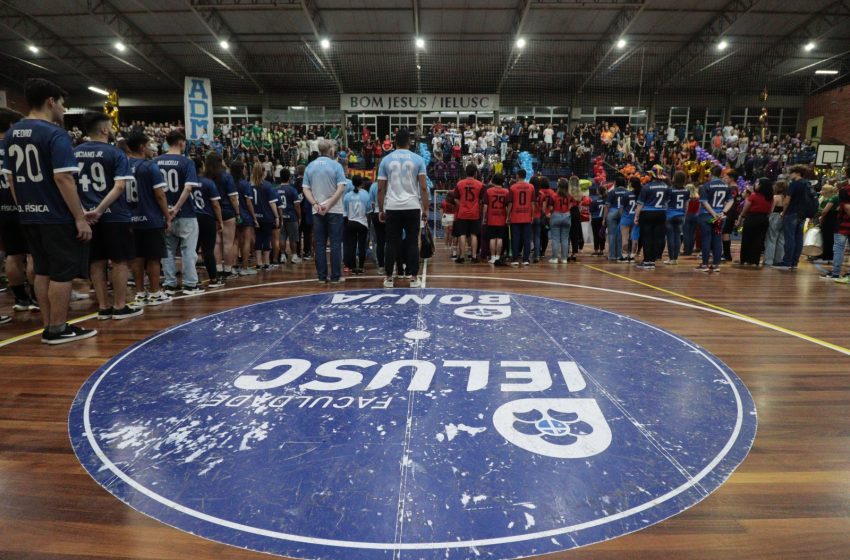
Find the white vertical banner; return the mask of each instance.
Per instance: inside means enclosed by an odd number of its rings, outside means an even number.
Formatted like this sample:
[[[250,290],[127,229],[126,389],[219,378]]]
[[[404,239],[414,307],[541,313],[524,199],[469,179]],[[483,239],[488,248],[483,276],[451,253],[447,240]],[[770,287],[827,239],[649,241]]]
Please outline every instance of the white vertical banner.
[[[5,90],[0,90],[0,108],[4,108],[8,107],[7,102],[7,94]]]
[[[202,138],[205,134],[210,140],[213,128],[213,110],[210,79],[186,76],[184,82],[184,92],[185,134],[188,140],[196,140]]]

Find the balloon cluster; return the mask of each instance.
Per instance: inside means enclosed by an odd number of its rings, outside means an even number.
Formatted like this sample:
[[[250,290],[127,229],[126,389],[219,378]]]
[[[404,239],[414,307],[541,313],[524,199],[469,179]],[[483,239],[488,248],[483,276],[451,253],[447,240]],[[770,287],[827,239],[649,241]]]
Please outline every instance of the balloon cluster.
[[[592,160],[593,166],[593,170],[594,180],[597,185],[601,185],[607,181],[607,174],[604,168],[603,163],[603,158],[600,156],[598,156]]]
[[[637,169],[633,164],[628,164],[619,169],[620,173],[628,180],[635,176],[639,178],[642,184],[645,184],[651,181],[651,177],[649,175],[640,173]]]
[[[519,167],[525,170],[526,174],[526,177],[530,178],[534,175],[532,161],[532,157],[530,153],[526,151],[523,151],[518,154]]]
[[[432,156],[430,151],[426,143],[420,142],[418,146],[420,155],[424,160],[426,167],[430,162]]]

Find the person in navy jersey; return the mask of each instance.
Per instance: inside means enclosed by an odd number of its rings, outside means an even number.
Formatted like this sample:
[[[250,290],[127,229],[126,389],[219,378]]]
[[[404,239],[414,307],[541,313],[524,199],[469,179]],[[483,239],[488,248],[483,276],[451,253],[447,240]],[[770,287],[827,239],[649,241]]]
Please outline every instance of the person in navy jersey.
[[[608,191],[603,212],[603,221],[606,225],[609,250],[608,261],[619,261],[623,259],[622,248],[622,239],[620,227],[620,222],[625,204],[628,194],[626,187],[626,178],[619,174],[615,179],[615,184],[614,188]]]
[[[269,270],[271,265],[270,260],[272,230],[279,226],[279,219],[277,206],[278,200],[278,195],[272,184],[265,180],[265,172],[261,165],[255,165],[252,170],[251,180],[252,188],[252,194],[257,222],[257,227],[255,247],[256,255],[256,264],[258,269]]]
[[[89,112],[85,116],[83,130],[90,140],[77,146],[74,153],[79,167],[77,178],[78,191],[89,222],[92,226],[92,238],[90,252],[90,272],[99,308],[97,320],[118,320],[141,315],[144,309],[127,305],[127,283],[130,263],[135,259],[135,246],[131,225],[131,213],[125,193],[125,182],[133,179],[127,158],[123,151],[108,143],[112,135],[111,118],[104,113]],[[107,281],[107,261],[112,261],[111,282],[113,286],[113,300],[110,305]]]
[[[88,278],[89,246],[91,231],[78,195],[74,175],[78,169],[68,132],[53,123],[63,121],[66,92],[52,82],[42,79],[32,79],[25,84],[25,94],[30,110],[29,115],[12,126],[3,139],[3,172],[19,211],[19,218],[25,232],[28,247],[34,262],[36,296],[41,306],[43,323],[42,342],[51,345],[66,343],[95,336],[98,331],[66,324],[74,278]]]
[[[781,213],[784,238],[784,257],[782,263],[772,267],[783,270],[797,270],[803,246],[803,229],[806,219],[804,215],[804,208],[807,189],[811,188],[810,184],[802,178],[809,172],[805,165],[794,165],[789,171],[789,185],[783,200],[783,209]]]
[[[607,191],[604,186],[599,185],[595,190],[592,190],[590,209],[591,217],[591,225],[594,247],[594,251],[591,255],[600,257],[604,255],[606,237],[601,233],[604,229],[604,210],[607,197]]]
[[[670,192],[670,202],[668,206],[667,213],[666,231],[668,254],[668,259],[664,263],[676,266],[682,243],[683,224],[685,219],[686,208],[690,197],[689,191],[686,187],[687,175],[681,171],[677,171],[673,176]]]
[[[650,169],[649,174],[652,180],[643,187],[638,198],[634,222],[636,226],[640,226],[643,243],[644,260],[637,268],[654,269],[656,260],[660,257],[663,250],[666,231],[666,214],[670,197],[670,189],[666,182],[666,177],[664,169],[661,165],[655,165]]]
[[[378,196],[379,218],[386,223],[386,231],[387,243],[385,257],[385,273],[384,288],[394,287],[393,275],[397,262],[406,264],[405,274],[412,277],[410,288],[421,288],[421,280],[418,275],[419,269],[419,249],[418,245],[421,223],[427,223],[429,194],[427,188],[425,163],[421,156],[410,151],[410,131],[406,128],[401,128],[396,135],[396,148],[380,162],[378,176],[379,191]]]
[[[319,156],[308,165],[304,173],[303,187],[305,199],[309,202],[312,208],[315,231],[315,263],[319,284],[328,282],[328,265],[326,253],[326,244],[330,245],[331,262],[330,267],[330,281],[334,284],[342,283],[342,253],[343,215],[342,198],[346,184],[346,180],[342,166],[333,159],[333,146],[330,141],[322,140],[319,144]]]
[[[302,259],[308,261],[313,259],[311,251],[313,244],[313,216],[312,205],[308,199],[304,197],[303,180],[306,166],[300,164],[296,169],[296,176],[293,185],[302,198],[301,211],[302,218],[299,225],[299,253]]]
[[[641,184],[639,178],[633,177],[637,179],[637,184],[632,183],[631,178],[629,181],[631,189],[627,191],[623,200],[623,208],[619,226],[621,231],[622,247],[624,255],[618,259],[620,263],[633,261],[636,255],[632,252],[633,246],[633,231],[635,228],[634,221],[637,205],[637,198],[639,195]],[[638,190],[634,190],[637,186]]]
[[[289,249],[289,261],[293,264],[299,264],[301,260],[298,254],[299,230],[299,224],[302,219],[302,205],[303,197],[290,182],[290,171],[286,168],[282,173],[282,181],[278,191],[279,206],[278,206],[281,222],[280,234],[281,252],[285,254],[287,247],[287,240]],[[287,262],[286,255],[281,255],[280,262]]]
[[[15,299],[13,311],[39,311],[34,292],[34,274],[32,268],[32,259],[27,257],[29,252],[24,231],[19,218],[17,206],[14,201],[9,183],[2,169],[2,161],[5,154],[2,141],[6,133],[13,124],[24,117],[12,109],[0,108],[0,235],[6,255],[4,268],[8,278],[9,287]],[[11,321],[11,317],[0,315],[0,324]],[[27,287],[27,279],[31,285]]]
[[[345,231],[346,239],[344,261],[346,266],[356,274],[363,274],[364,270],[368,236],[368,213],[371,202],[370,195],[366,190],[361,188],[364,178],[358,174],[351,179],[355,190],[345,195],[343,202],[348,218]]]
[[[722,223],[734,201],[731,188],[722,178],[723,168],[715,165],[711,170],[711,180],[700,188],[700,206],[699,222],[701,234],[702,264],[696,269],[701,272],[719,272],[722,255]],[[709,266],[709,257],[710,253],[714,259]]]
[[[254,191],[250,181],[245,178],[245,165],[240,161],[235,161],[230,166],[230,174],[236,187],[236,191],[239,203],[239,216],[234,215],[231,194],[226,187],[223,176],[218,178],[218,184],[219,194],[222,201],[223,226],[221,234],[217,239],[217,246],[220,274],[223,278],[236,276],[257,275],[257,270],[249,265],[250,257],[253,253],[256,239],[256,229],[259,224],[257,219],[253,201]],[[223,259],[227,260],[228,251],[222,247],[232,247],[237,251],[241,253],[242,263],[237,262],[239,255],[234,255],[232,263],[221,264]],[[234,234],[234,241],[228,242]],[[235,263],[235,267],[228,266]]]
[[[161,262],[166,256],[165,232],[171,227],[172,220],[164,190],[165,180],[156,163],[149,159],[148,137],[143,132],[132,132],[126,139],[130,169],[134,179],[126,184],[127,199],[131,208],[136,257],[132,265],[137,291],[135,302],[139,305],[155,306],[170,302],[171,298],[161,290],[160,284]],[[145,291],[145,271],[148,277],[149,290]]]
[[[180,130],[174,130],[167,135],[168,153],[153,159],[162,171],[166,184],[164,189],[172,217],[172,225],[166,236],[167,255],[163,261],[165,280],[165,291],[171,295],[177,291],[176,258],[179,249],[181,257],[183,289],[184,294],[191,295],[202,293],[203,289],[199,286],[196,268],[197,252],[196,253],[199,231],[192,196],[193,189],[199,186],[196,170],[193,162],[183,154],[186,150],[186,138]]]
[[[225,285],[219,273],[215,253],[215,246],[218,231],[222,230],[223,224],[220,202],[220,195],[214,181],[204,176],[205,166],[205,161],[199,157],[194,160],[199,177],[200,187],[192,191],[199,228],[199,246],[202,251],[205,266],[209,279],[207,288],[218,288]]]

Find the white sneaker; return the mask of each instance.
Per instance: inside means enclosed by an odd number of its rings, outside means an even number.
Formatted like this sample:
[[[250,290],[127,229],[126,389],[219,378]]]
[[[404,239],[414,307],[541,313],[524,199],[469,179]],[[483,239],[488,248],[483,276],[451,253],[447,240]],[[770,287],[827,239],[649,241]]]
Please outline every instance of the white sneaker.
[[[256,269],[257,268],[244,268],[239,271],[239,275],[242,276],[257,275],[258,273]]]
[[[555,258],[552,258],[547,261],[551,264],[558,264],[560,263],[559,259]]]
[[[284,254],[283,253],[280,257],[279,262],[281,264],[287,264],[287,256]],[[294,259],[297,257],[293,257],[293,261],[294,263]]]
[[[422,283],[421,279],[417,276],[410,283],[410,288],[420,288],[422,287]]]
[[[171,302],[172,298],[164,293],[160,292],[156,292],[147,295],[146,302],[146,306],[156,306]]]
[[[147,294],[142,292],[143,293],[137,293],[135,299],[132,304],[132,305],[139,306],[144,306],[147,302],[148,296]]]
[[[71,301],[79,301],[86,300],[90,299],[90,295],[72,290],[71,299]]]
[[[384,268],[383,267],[379,267],[377,271],[379,275],[385,275],[386,272]]]
[[[302,262],[302,259],[296,255],[293,255],[290,261],[293,264],[298,264]]]
[[[394,286],[394,282],[392,278],[385,278],[383,285],[384,288],[393,288]]]

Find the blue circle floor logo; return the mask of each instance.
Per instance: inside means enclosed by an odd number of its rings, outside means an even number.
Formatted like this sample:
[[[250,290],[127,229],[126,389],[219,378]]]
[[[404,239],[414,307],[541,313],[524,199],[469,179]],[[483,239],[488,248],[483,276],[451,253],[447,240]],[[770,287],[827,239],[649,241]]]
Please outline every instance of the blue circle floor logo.
[[[719,487],[745,458],[756,435],[756,410],[747,388],[729,368],[695,344],[643,322],[595,308],[526,295],[468,290],[425,289],[339,292],[270,301],[202,317],[158,333],[117,355],[83,385],[69,413],[70,436],[79,460],[97,482],[126,504],[164,523],[205,538],[253,550],[306,559],[509,559],[551,553],[606,540],[649,526],[693,506]]]

